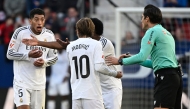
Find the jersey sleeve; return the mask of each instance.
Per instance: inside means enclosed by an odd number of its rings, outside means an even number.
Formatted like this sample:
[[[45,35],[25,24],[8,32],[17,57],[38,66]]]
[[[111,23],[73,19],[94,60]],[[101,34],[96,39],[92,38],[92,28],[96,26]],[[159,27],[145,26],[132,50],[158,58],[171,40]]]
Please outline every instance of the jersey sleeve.
[[[148,57],[149,56],[152,49],[154,45],[156,38],[157,34],[156,36],[155,30],[147,30],[147,31],[143,38],[142,37],[140,52],[137,54],[128,58],[125,58],[121,61],[123,61],[123,65],[138,64],[144,62]]]
[[[48,57],[44,60],[45,62],[43,66],[44,67],[50,66],[54,64],[56,64],[54,63],[58,60],[58,56],[57,51],[56,49],[49,49],[47,56]],[[52,38],[52,41],[55,41],[54,35]]]
[[[149,59],[148,59],[143,62],[139,64],[143,66],[145,67],[152,68],[153,68],[152,63],[153,62]]]
[[[22,43],[21,40],[22,36],[22,32],[21,34],[19,27],[18,29],[16,29],[12,36],[11,40],[10,40],[7,52],[7,58],[11,60],[25,60],[29,61],[30,60],[28,54],[29,53],[26,53],[18,52],[20,44]]]
[[[107,40],[107,42],[104,48],[103,49],[103,53],[105,57],[110,56],[115,56],[115,52],[114,47],[111,41],[109,40]]]
[[[112,70],[104,63],[96,63],[95,66],[95,70],[99,72],[100,73],[110,76],[116,77],[117,75],[117,71],[116,70]]]
[[[102,46],[100,42],[99,41],[96,45],[94,52],[94,57],[93,55],[94,59],[94,64],[99,63],[103,63],[104,62],[104,58],[102,48]]]
[[[111,76],[115,77],[117,75],[117,71],[115,70],[111,70],[105,63],[103,54],[102,47],[101,43],[98,43],[95,48],[94,56],[95,62],[94,61],[95,70],[99,72],[100,73]]]

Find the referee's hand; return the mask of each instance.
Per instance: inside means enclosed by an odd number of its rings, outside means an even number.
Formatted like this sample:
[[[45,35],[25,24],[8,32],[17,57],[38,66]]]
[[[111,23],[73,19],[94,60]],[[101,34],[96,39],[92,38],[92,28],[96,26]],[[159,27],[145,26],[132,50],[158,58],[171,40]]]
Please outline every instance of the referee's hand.
[[[128,51],[128,53],[120,55],[119,59],[131,57],[131,55]]]

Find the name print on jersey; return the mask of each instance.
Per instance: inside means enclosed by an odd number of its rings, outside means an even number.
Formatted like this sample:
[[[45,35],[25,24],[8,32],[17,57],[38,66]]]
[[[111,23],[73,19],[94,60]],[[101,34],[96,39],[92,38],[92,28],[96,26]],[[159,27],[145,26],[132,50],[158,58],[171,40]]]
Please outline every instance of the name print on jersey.
[[[32,50],[37,49],[42,51],[43,52],[47,51],[46,50],[46,47],[38,46],[26,46],[26,50]]]
[[[83,44],[77,44],[79,45],[75,45],[72,47],[72,51],[79,49],[83,49],[87,50],[89,47],[89,45]]]

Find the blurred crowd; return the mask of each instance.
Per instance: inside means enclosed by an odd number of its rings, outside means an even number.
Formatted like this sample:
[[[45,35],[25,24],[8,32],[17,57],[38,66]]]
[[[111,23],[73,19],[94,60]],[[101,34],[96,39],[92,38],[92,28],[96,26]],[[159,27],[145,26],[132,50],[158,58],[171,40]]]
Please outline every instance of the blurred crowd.
[[[79,14],[77,6],[78,0],[0,0],[0,44],[5,44],[6,46],[9,42],[10,38],[13,33],[13,31],[17,28],[21,26],[29,25],[29,21],[28,19],[30,10],[34,8],[40,8],[44,10],[46,15],[46,20],[45,27],[51,30],[56,34],[54,35],[60,35],[63,40],[67,37],[71,40],[75,40],[77,38],[75,32],[75,24],[76,22],[79,18]],[[85,14],[88,14],[89,6],[89,0],[85,0],[84,4],[86,12]]]
[[[6,54],[9,42],[15,29],[19,27],[29,25],[29,12],[34,8],[40,8],[44,10],[45,14],[46,21],[44,27],[51,30],[55,35],[56,38],[60,38],[64,41],[66,37],[67,38],[71,41],[77,39],[76,33],[75,30],[75,26],[76,22],[82,17],[78,14],[81,14],[79,3],[78,1],[83,1],[83,5],[85,9],[83,9],[84,13],[82,13],[86,16],[88,16],[89,12],[89,0],[0,0],[0,46],[4,47],[3,51],[5,62],[8,64],[12,64],[12,61],[11,61],[6,58]],[[69,101],[70,97],[70,91],[69,80],[70,76],[69,71],[67,71],[68,64],[69,64],[66,57],[66,52],[63,50],[61,50],[58,55],[59,57],[59,62],[57,62],[54,66],[50,67],[48,67],[46,71],[47,79],[47,108],[49,109],[53,109],[57,106],[57,109],[67,109],[71,108]],[[64,92],[63,92],[59,90],[64,90],[61,88],[68,91]],[[60,82],[55,85],[55,81],[59,81]],[[54,101],[61,101],[58,104]],[[94,5],[96,5],[96,0],[94,0]],[[58,92],[54,91],[58,87]],[[53,83],[55,87],[51,87]],[[55,77],[57,74],[59,78]],[[65,84],[64,87],[63,87],[63,83]],[[60,69],[64,69],[65,70],[60,70]]]
[[[190,0],[146,0],[146,4],[152,4],[158,7],[190,7]]]

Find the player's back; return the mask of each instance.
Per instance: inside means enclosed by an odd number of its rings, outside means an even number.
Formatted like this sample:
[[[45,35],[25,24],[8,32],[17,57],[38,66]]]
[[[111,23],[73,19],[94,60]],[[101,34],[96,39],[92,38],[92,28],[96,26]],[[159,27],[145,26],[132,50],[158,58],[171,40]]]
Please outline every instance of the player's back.
[[[100,79],[102,91],[104,93],[108,93],[108,92],[112,90],[110,89],[117,88],[122,89],[122,86],[121,79],[113,77],[114,76],[103,75],[105,74],[100,74]],[[99,41],[101,42],[103,49],[103,51],[104,57],[109,56],[114,56],[115,58],[115,52],[114,47],[111,41],[108,39],[104,37],[101,37]],[[116,70],[116,66],[114,65],[112,65],[107,67],[111,68],[109,69]]]
[[[101,92],[100,82],[99,77],[99,73],[95,71],[94,64],[104,62],[103,58],[102,57],[102,48],[100,42],[90,38],[80,38],[70,43],[67,48],[67,51],[71,67],[71,83],[72,93],[73,99],[85,98],[86,99],[102,99]]]

